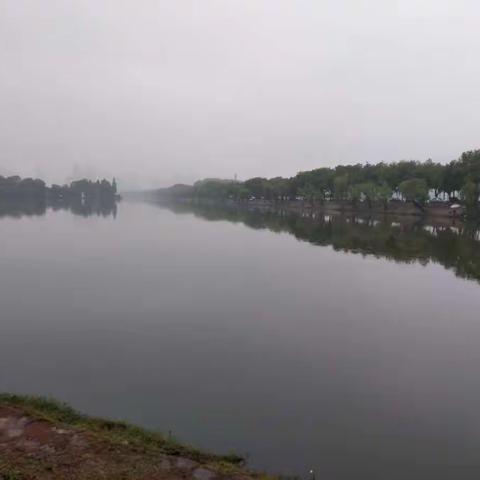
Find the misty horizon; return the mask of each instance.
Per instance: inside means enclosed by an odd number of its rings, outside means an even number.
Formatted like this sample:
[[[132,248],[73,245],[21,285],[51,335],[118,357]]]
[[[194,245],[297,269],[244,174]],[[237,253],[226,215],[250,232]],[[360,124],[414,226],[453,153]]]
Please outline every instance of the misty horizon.
[[[340,164],[368,163],[431,159],[443,163],[453,160],[464,151],[478,148],[478,126],[480,122],[480,100],[475,82],[479,75],[480,32],[476,26],[480,5],[472,1],[380,1],[360,2],[351,0],[314,2],[260,1],[153,2],[129,3],[84,1],[72,3],[52,1],[40,4],[31,0],[5,0],[0,11],[0,58],[4,69],[0,76],[1,122],[0,174],[41,177],[49,183],[62,183],[77,178],[117,177],[122,189],[161,187],[210,177],[233,178],[292,176],[299,171]]]

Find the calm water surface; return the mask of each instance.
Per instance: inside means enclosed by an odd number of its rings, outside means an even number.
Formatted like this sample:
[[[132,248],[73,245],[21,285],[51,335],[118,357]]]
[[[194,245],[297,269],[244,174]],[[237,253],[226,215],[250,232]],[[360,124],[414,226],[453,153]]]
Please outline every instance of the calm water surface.
[[[207,449],[248,453],[253,467],[304,477],[313,468],[320,479],[478,479],[480,474],[480,286],[477,280],[480,244],[474,232],[459,241],[457,231],[358,223],[273,218],[268,216],[178,212],[152,205],[121,203],[116,217],[78,216],[66,211],[48,211],[46,215],[0,218],[0,390],[55,396],[90,414],[124,419],[153,429],[172,430],[176,437]]]

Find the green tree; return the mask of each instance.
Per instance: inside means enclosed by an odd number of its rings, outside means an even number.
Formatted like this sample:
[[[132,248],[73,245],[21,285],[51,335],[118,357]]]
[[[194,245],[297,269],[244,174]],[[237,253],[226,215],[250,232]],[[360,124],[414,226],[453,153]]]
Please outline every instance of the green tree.
[[[348,178],[346,175],[342,175],[334,178],[333,182],[334,194],[335,199],[340,200],[344,200],[346,197],[348,190]]]
[[[381,202],[385,210],[389,209],[388,208],[388,203],[392,196],[392,191],[390,187],[386,184],[380,184],[376,189],[376,199]]]
[[[321,198],[322,198],[322,193],[316,188],[312,185],[311,184],[307,184],[299,190],[299,194],[302,196],[313,206],[315,202],[316,201]]]
[[[255,177],[248,180],[244,182],[244,186],[249,190],[250,194],[256,198],[260,198],[265,195],[266,191],[267,179],[259,177]]]
[[[371,210],[373,204],[377,199],[377,190],[378,188],[376,184],[371,181],[368,181],[361,184],[359,184],[359,188],[362,193],[364,196],[368,206]]]
[[[469,178],[463,187],[461,191],[461,196],[464,201],[467,208],[467,216],[474,216],[478,213],[478,209],[479,189],[477,184],[470,178]]]
[[[362,190],[362,184],[355,184],[350,187],[349,191],[349,195],[351,202],[355,205],[359,204],[358,203],[362,198],[363,191]]]
[[[428,198],[428,188],[425,180],[416,178],[411,178],[413,179],[406,180],[400,183],[399,190],[404,197],[405,197],[407,201],[417,202],[421,204],[424,204]]]

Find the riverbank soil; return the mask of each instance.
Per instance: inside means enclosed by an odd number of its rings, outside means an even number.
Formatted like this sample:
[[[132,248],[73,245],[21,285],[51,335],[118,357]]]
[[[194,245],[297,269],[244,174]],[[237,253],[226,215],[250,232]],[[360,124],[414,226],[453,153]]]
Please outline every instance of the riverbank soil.
[[[0,480],[7,480],[91,480],[102,479],[133,480],[252,480],[254,477],[242,472],[235,467],[228,471],[230,467],[206,460],[206,463],[182,456],[166,454],[154,447],[118,438],[111,438],[88,429],[49,421],[43,418],[37,418],[20,406],[0,404]]]

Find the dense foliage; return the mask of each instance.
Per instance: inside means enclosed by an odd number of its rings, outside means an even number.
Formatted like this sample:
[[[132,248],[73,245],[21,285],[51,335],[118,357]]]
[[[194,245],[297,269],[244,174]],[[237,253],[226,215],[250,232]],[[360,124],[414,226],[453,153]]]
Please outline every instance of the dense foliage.
[[[75,214],[84,216],[97,215],[105,216],[116,215],[117,188],[116,181],[109,182],[106,180],[92,181],[84,179],[63,186],[55,185],[48,187],[43,180],[29,178],[23,179],[17,176],[5,177],[0,176],[0,217],[6,216],[11,217],[20,217],[24,215],[45,215],[47,208],[60,209],[67,209]]]
[[[50,195],[57,198],[72,197],[81,197],[89,201],[97,201],[103,199],[111,199],[115,197],[117,193],[117,187],[115,178],[111,183],[105,179],[94,181],[84,179],[75,181],[68,185],[61,186],[57,185],[53,185],[50,189]]]
[[[424,204],[428,199],[445,198],[457,201],[461,198],[470,209],[477,209],[480,192],[480,150],[464,152],[459,159],[446,164],[435,163],[431,159],[424,162],[414,161],[403,161],[392,163],[341,165],[334,168],[325,167],[309,171],[301,172],[291,178],[274,177],[270,179],[257,177],[241,182],[227,180],[209,179],[196,182],[193,187],[179,186],[171,188],[170,193],[176,196],[189,196],[201,198],[229,198],[239,201],[261,199],[276,202],[300,199],[313,203],[332,200],[356,203],[360,201],[365,202],[370,206],[374,203],[386,205],[392,198]]]
[[[45,182],[41,180],[29,178],[23,179],[18,176],[14,176],[6,177],[0,176],[0,197],[40,197],[45,196],[47,189]]]
[[[33,198],[42,199],[49,198],[53,199],[74,198],[82,198],[85,200],[93,200],[113,198],[117,195],[117,187],[115,179],[111,182],[104,179],[95,181],[84,179],[72,182],[68,185],[53,185],[49,188],[43,180],[30,178],[22,178],[18,176],[14,176],[6,177],[0,176],[0,198]]]

